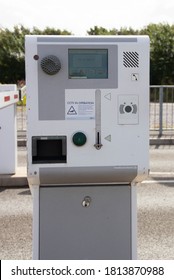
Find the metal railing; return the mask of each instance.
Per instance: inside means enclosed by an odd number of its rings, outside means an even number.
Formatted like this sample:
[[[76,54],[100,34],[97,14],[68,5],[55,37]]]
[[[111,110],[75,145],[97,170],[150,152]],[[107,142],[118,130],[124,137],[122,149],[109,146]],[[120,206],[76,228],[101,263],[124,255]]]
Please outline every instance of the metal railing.
[[[158,86],[156,85],[152,85],[154,86],[150,86],[150,129],[151,135],[154,131],[155,132],[160,136],[164,135],[162,134],[167,134],[172,135],[174,132],[174,85],[169,86],[165,85]]]
[[[150,133],[152,134],[156,134],[160,136],[164,134],[172,135],[174,132],[174,85],[170,86],[164,85],[159,86],[157,85],[152,85],[154,86],[150,86]],[[26,129],[26,106],[21,102],[20,106],[17,106],[17,125],[18,135],[25,135]],[[25,92],[22,92],[23,97]]]
[[[26,139],[26,105],[25,107],[26,103],[27,102],[23,102],[26,100],[26,86],[25,86],[20,89],[19,90],[19,97],[20,101],[18,102],[17,109],[17,133],[18,139]]]

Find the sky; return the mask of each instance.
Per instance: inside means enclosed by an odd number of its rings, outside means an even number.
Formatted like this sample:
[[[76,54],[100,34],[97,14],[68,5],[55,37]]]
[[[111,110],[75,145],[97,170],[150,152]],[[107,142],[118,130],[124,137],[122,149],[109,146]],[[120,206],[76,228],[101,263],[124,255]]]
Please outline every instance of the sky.
[[[0,28],[7,28],[12,29],[15,25],[19,25],[21,24],[31,29],[35,26],[42,30],[46,27],[51,27],[57,29],[63,30],[65,29],[75,35],[86,35],[88,30],[96,26],[100,27],[101,26],[107,29],[112,29],[114,28],[119,29],[122,27],[131,27],[134,29],[140,29],[151,23],[163,23],[174,24],[174,0],[0,0]]]

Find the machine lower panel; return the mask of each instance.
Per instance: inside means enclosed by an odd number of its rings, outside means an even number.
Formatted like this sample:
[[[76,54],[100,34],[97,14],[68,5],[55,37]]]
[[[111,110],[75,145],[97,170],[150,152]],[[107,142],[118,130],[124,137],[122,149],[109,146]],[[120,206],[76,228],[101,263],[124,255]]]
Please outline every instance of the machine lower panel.
[[[39,259],[58,259],[62,260],[67,259],[106,259],[110,260],[115,259],[132,259],[132,245],[131,240],[132,236],[131,213],[131,198],[132,194],[130,185],[116,185],[114,186],[81,186],[77,187],[67,186],[57,186],[53,187],[49,186],[40,186],[39,193]]]

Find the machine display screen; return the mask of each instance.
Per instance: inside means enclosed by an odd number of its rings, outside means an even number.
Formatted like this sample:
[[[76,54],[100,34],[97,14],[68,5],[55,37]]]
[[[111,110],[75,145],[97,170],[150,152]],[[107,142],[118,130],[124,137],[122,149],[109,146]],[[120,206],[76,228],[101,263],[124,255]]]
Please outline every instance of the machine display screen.
[[[68,56],[69,60],[68,62],[69,74],[69,78],[71,79],[75,78],[76,79],[107,79],[108,77],[108,50],[106,49],[69,49],[68,52]]]

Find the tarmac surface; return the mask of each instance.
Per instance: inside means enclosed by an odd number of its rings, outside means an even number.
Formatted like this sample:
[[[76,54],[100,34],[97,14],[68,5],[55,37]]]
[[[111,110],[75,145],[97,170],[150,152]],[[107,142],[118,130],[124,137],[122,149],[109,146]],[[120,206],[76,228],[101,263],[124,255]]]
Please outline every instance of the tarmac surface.
[[[138,235],[138,259],[155,260],[163,259],[174,260],[174,159],[174,145],[155,145],[150,147],[150,166],[151,172],[149,178],[137,187],[137,195]],[[0,176],[0,251],[0,259],[24,259],[22,260],[32,259],[32,197],[29,189],[27,185],[26,174],[26,147],[18,147],[18,174],[10,178]],[[4,186],[4,184],[9,182],[14,181],[19,183],[19,185]]]

